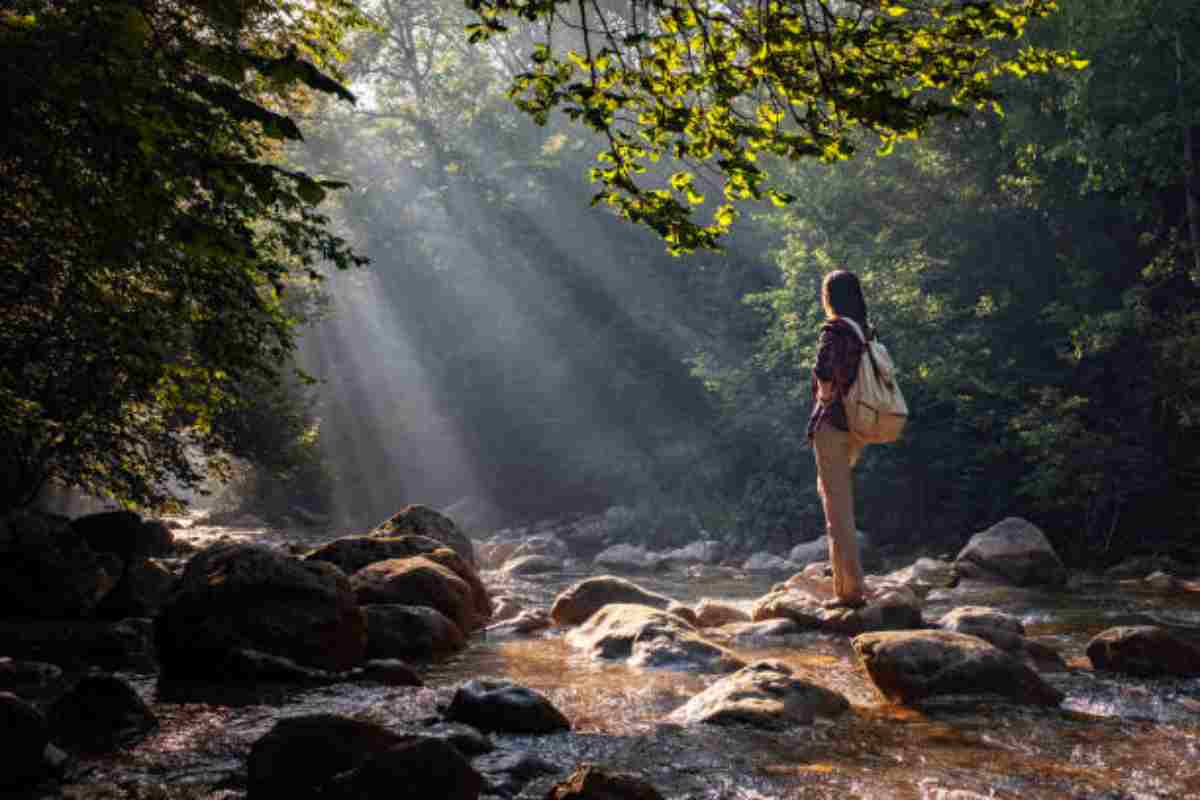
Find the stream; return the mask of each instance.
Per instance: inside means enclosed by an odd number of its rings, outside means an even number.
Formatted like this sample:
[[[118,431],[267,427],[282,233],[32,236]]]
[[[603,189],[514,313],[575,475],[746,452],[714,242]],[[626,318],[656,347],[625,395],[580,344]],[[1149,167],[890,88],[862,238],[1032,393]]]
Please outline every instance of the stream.
[[[1072,590],[1053,593],[973,584],[930,592],[923,614],[928,621],[960,605],[990,605],[1022,618],[1029,638],[1054,647],[1067,661],[1069,672],[1042,676],[1067,695],[1060,709],[1024,708],[994,698],[968,697],[932,702],[916,710],[883,702],[843,637],[808,633],[766,650],[732,646],[745,660],[782,659],[801,677],[843,693],[853,708],[839,718],[781,732],[664,724],[660,720],[718,677],[643,669],[592,660],[565,644],[560,628],[527,638],[493,639],[475,636],[467,650],[441,663],[417,665],[426,686],[418,688],[340,684],[307,689],[261,687],[253,696],[194,702],[158,685],[156,676],[122,673],[153,707],[161,726],[128,750],[76,763],[62,794],[70,798],[243,798],[246,756],[252,743],[283,717],[327,711],[375,721],[398,730],[419,730],[466,678],[502,676],[542,692],[573,722],[572,732],[547,736],[491,735],[500,752],[525,750],[560,768],[559,774],[536,777],[518,796],[542,800],[547,788],[584,760],[640,774],[671,800],[767,800],[775,798],[912,798],[950,800],[981,798],[1200,798],[1200,679],[1142,679],[1092,672],[1084,652],[1090,637],[1112,625],[1154,622],[1200,627],[1200,595],[1154,595],[1098,578],[1073,582]],[[681,573],[629,577],[644,587],[690,604],[708,596],[748,607],[779,578],[752,575],[697,581]],[[494,594],[508,594],[530,608],[547,608],[560,590],[593,572],[583,570],[515,580],[487,570],[481,576]],[[175,533],[198,547],[216,540],[258,541],[281,546],[298,538],[279,531],[196,528]]]

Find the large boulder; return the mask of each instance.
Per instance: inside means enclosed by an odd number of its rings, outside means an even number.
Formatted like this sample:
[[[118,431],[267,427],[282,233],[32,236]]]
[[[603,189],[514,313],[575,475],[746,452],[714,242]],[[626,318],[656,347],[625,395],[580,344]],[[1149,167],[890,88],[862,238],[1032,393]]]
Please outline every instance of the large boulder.
[[[0,519],[0,618],[76,619],[92,616],[102,600],[117,584],[124,566],[118,555],[94,551],[64,518],[18,510]]]
[[[63,745],[94,753],[111,751],[138,739],[158,726],[157,717],[132,686],[121,678],[109,675],[94,674],[85,677],[68,692],[56,700],[49,710],[48,715],[56,740]]]
[[[336,672],[350,669],[364,658],[367,642],[365,614],[357,605],[351,583],[341,571],[328,563],[299,561],[260,545],[226,544],[208,548],[190,559],[177,588],[155,621],[155,638],[164,672],[177,676],[210,677],[231,651],[247,649],[280,656],[309,667]]]
[[[915,704],[937,695],[998,694],[1022,704],[1056,706],[1063,700],[1063,694],[1043,681],[1038,674],[1020,659],[975,636],[947,631],[929,631],[868,632],[854,638],[852,644],[873,682],[886,698],[900,704]]]
[[[792,677],[792,669],[781,661],[758,661],[719,680],[671,714],[667,720],[680,724],[748,725],[759,728],[778,729],[811,724],[816,716],[833,717],[849,709],[849,703],[842,695],[820,686]]]
[[[477,563],[472,542],[450,518],[426,506],[420,505],[410,505],[398,512],[375,528],[371,535],[390,537],[408,535],[425,536],[436,540],[451,548],[469,565],[474,569]]]
[[[367,658],[376,659],[399,658],[430,659],[452,654],[466,647],[465,635],[458,626],[437,609],[425,606],[392,604],[384,605],[364,605],[368,626]]]
[[[663,796],[650,784],[636,775],[610,772],[594,764],[584,763],[564,780],[553,786],[544,800],[663,800]]]
[[[94,551],[112,553],[125,560],[140,557],[169,556],[174,552],[174,533],[160,520],[143,520],[141,516],[131,511],[114,511],[87,515],[74,519],[70,526]]]
[[[473,592],[469,584],[447,567],[423,556],[395,559],[372,563],[353,574],[349,580],[359,604],[422,605],[436,609],[452,621],[465,633],[478,628],[481,620],[475,609]]]
[[[1010,517],[973,536],[957,556],[955,562],[958,572],[967,577],[995,578],[1021,586],[1044,585],[1056,586],[1065,583],[1067,575],[1066,569],[1043,532],[1031,523],[1021,518]]]
[[[598,611],[581,626],[568,633],[566,640],[570,645],[587,651],[597,659],[627,659],[631,665],[674,670],[721,673],[732,672],[745,664],[732,653],[701,637],[692,626],[678,616],[642,605],[624,604],[610,604]]]
[[[444,543],[426,536],[408,535],[387,536],[376,535],[342,537],[326,543],[307,555],[306,560],[327,562],[336,566],[349,576],[370,564],[380,561],[426,555],[446,547]]]
[[[557,625],[577,625],[584,622],[604,606],[617,603],[642,605],[657,609],[665,609],[673,602],[670,598],[649,591],[626,579],[610,575],[603,575],[589,578],[571,585],[556,597],[551,609],[551,616]]]
[[[0,787],[14,788],[39,779],[44,775],[43,755],[50,738],[49,728],[45,716],[31,703],[7,692],[0,692],[0,731],[4,731],[4,764],[0,768]]]
[[[471,587],[472,606],[481,619],[490,618],[492,611],[490,594],[482,582],[475,567],[463,559],[456,551],[429,537],[417,535],[343,537],[321,547],[307,556],[306,560],[329,562],[337,566],[347,575],[352,575],[372,564],[384,561],[422,556],[447,568]]]
[[[1138,676],[1175,676],[1188,678],[1200,676],[1200,646],[1159,625],[1110,627],[1092,639],[1087,646],[1086,653],[1095,669],[1122,673]]]
[[[318,714],[283,719],[253,744],[247,762],[247,787],[249,800],[275,800],[279,798],[298,800],[328,797],[336,776],[358,768],[370,758],[406,741],[407,739],[374,723],[331,714]]]
[[[466,682],[457,689],[446,712],[446,719],[467,724],[482,731],[533,734],[546,734],[570,729],[570,721],[541,693],[506,680],[477,679]]]
[[[134,556],[126,565],[123,573],[115,588],[105,596],[97,609],[97,616],[112,619],[121,619],[129,617],[154,617],[170,595],[176,579],[164,565],[155,559]]]

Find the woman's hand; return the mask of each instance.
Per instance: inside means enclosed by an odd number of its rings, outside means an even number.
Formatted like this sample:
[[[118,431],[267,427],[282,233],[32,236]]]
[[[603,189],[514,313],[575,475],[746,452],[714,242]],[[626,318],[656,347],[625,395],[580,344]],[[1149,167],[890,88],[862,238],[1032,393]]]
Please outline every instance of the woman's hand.
[[[817,380],[817,400],[823,404],[828,404],[832,402],[834,398],[833,391],[833,385],[832,381],[825,381]]]

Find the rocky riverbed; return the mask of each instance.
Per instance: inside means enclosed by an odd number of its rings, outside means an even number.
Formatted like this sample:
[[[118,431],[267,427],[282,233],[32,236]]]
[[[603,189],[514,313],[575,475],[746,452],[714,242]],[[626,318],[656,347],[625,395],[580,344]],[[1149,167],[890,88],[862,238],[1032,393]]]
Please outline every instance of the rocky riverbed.
[[[966,547],[954,562],[927,560],[874,577],[871,605],[859,611],[822,608],[828,581],[817,548],[735,562],[703,542],[683,553],[617,552],[546,531],[516,531],[465,544],[420,514],[394,518],[367,538],[269,528],[245,519],[221,526],[181,523],[164,555],[142,555],[142,544],[110,555],[63,544],[54,551],[88,593],[74,592],[76,618],[12,614],[0,624],[10,661],[0,661],[0,691],[12,692],[5,716],[11,729],[45,730],[49,745],[19,782],[17,760],[5,769],[13,797],[212,798],[299,796],[319,785],[324,797],[581,797],[591,774],[567,778],[581,763],[634,776],[667,798],[899,797],[904,798],[1200,797],[1200,652],[1194,645],[1200,605],[1193,578],[1135,565],[1111,575],[1068,574],[1021,520],[1006,521]],[[134,575],[159,567],[172,577],[152,616],[94,613],[117,585],[140,586]],[[12,558],[33,558],[10,527],[2,543]],[[221,594],[242,581],[255,592]],[[155,607],[150,588],[132,595]]]

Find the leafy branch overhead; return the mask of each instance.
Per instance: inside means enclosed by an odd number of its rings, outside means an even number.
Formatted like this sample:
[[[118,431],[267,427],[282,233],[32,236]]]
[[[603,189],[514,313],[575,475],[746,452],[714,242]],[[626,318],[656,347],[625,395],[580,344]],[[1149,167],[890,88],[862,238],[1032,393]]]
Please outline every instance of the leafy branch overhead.
[[[473,43],[507,32],[514,23],[530,29],[533,39],[529,70],[515,77],[509,95],[540,124],[556,109],[600,134],[606,143],[590,176],[601,186],[592,203],[606,202],[624,217],[655,229],[676,253],[715,247],[737,217],[737,201],[754,198],[785,206],[792,198],[774,186],[759,157],[769,155],[790,160],[816,158],[831,163],[851,156],[864,131],[874,135],[885,154],[901,139],[916,138],[938,117],[986,109],[1000,110],[996,78],[1087,66],[1076,54],[1034,46],[1021,41],[1029,23],[1058,9],[1051,0],[673,0],[465,0],[479,20],[467,29]],[[693,215],[708,199],[697,187],[697,178],[711,173],[721,193],[706,222]],[[656,166],[666,157],[690,166],[672,174]]]

